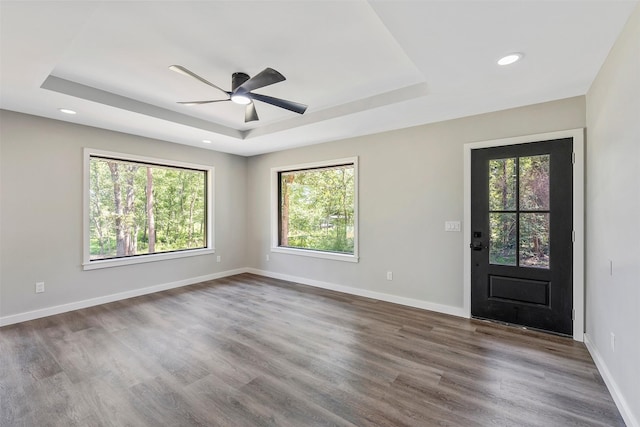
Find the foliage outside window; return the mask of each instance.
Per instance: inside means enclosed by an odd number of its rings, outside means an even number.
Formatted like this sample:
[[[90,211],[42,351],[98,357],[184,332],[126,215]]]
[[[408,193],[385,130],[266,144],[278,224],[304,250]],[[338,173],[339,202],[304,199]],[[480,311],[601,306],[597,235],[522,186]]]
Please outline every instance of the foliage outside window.
[[[489,160],[489,189],[490,259],[490,264],[543,268],[550,268],[550,200],[549,195],[550,155],[534,156]]]
[[[330,258],[334,255],[353,258],[357,255],[357,172],[355,159],[310,165],[305,165],[276,170],[278,216],[276,249],[298,251],[299,254],[321,256]]]
[[[211,248],[209,213],[209,185],[211,169],[203,166],[179,164],[167,161],[146,161],[101,153],[88,155],[88,218],[85,254],[85,264],[108,260],[122,260],[160,254],[185,256],[189,252]]]

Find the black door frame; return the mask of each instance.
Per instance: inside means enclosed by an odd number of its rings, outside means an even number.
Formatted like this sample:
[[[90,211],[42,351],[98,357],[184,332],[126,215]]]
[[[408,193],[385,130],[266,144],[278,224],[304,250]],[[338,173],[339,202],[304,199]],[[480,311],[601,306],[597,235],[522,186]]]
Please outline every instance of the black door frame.
[[[469,247],[471,243],[470,229],[471,225],[471,151],[475,149],[512,145],[564,138],[573,138],[574,163],[573,168],[573,221],[574,233],[573,256],[573,307],[574,311],[573,328],[573,339],[582,342],[584,337],[584,216],[584,128],[562,131],[483,141],[464,144],[464,219],[463,236],[464,269],[463,276],[464,281],[463,296],[463,309],[466,317],[471,317],[471,253]]]

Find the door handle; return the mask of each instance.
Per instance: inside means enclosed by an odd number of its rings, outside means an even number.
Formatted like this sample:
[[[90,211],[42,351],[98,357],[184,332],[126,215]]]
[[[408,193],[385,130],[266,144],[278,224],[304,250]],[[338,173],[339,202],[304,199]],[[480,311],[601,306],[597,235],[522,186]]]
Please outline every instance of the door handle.
[[[474,242],[470,243],[470,248],[474,250],[475,251],[480,251],[485,247],[482,242],[483,241],[472,241]]]

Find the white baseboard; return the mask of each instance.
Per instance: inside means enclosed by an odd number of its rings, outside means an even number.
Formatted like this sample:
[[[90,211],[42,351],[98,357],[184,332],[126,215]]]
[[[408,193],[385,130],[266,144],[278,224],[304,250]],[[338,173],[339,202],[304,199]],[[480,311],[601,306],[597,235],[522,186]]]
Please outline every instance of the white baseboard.
[[[326,282],[290,275],[252,268],[245,270],[249,273],[293,282],[311,286],[374,299],[422,309],[460,317],[468,318],[463,308],[440,304],[404,297],[358,288]]]
[[[295,276],[251,268],[240,268],[181,280],[99,297],[21,313],[0,317],[0,327],[81,309],[171,289],[243,273],[248,273],[295,282],[301,284],[379,300],[461,317],[468,317],[463,308],[445,305],[352,287],[326,282]]]
[[[632,412],[626,400],[617,385],[597,348],[586,333],[584,335],[584,342],[595,363],[595,364],[603,379],[611,395],[627,426],[628,427],[640,427],[640,424]]]
[[[166,290],[190,285],[206,281],[243,273],[247,272],[247,268],[240,268],[181,280],[128,291],[104,296],[60,305],[2,317],[0,317],[0,327],[54,315],[85,308],[153,293]]]

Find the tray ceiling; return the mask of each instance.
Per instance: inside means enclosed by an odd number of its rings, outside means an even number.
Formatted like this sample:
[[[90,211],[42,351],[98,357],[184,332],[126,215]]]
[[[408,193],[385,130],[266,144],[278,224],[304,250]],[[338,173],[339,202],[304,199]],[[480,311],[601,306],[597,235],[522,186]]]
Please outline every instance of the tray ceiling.
[[[251,155],[488,112],[585,94],[637,1],[476,1],[227,1],[43,1],[2,1],[0,13],[0,108],[241,155]],[[285,75],[287,80],[255,92],[308,104],[309,108],[303,116],[256,101],[260,121],[244,124],[244,107],[230,102],[195,106],[179,105],[177,101],[217,99],[219,91],[168,69],[171,64],[180,64],[229,91],[233,71],[253,75],[270,66]],[[501,68],[495,62],[509,52],[524,52],[523,61]],[[78,111],[73,117],[61,114],[60,107]]]

